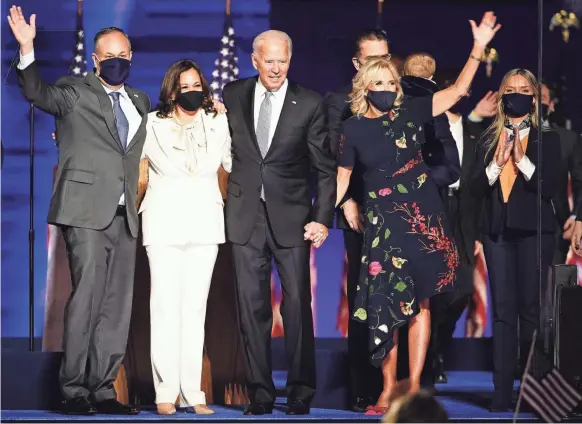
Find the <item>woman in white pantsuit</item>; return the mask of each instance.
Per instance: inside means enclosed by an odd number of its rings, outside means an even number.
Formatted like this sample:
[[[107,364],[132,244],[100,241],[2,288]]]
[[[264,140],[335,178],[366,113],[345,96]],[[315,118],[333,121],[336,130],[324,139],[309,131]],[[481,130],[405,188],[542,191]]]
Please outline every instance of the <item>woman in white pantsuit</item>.
[[[161,88],[159,110],[148,115],[147,136],[143,151],[141,168],[148,171],[147,189],[140,210],[143,214],[143,241],[147,251],[151,275],[151,357],[158,413],[167,415],[176,413],[175,402],[179,396],[180,407],[201,414],[212,414],[212,410],[206,406],[205,394],[201,390],[201,385],[206,307],[210,284],[219,244],[225,242],[222,198],[218,182],[218,170],[221,165],[228,173],[231,169],[231,142],[226,115],[217,113],[213,105],[208,84],[197,64],[189,60],[182,60],[172,65],[165,76]]]

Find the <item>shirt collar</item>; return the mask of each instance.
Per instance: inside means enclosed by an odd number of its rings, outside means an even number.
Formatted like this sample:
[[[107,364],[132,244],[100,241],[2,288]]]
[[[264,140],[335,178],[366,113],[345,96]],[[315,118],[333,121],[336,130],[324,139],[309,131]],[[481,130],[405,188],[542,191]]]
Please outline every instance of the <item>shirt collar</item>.
[[[121,88],[117,90],[113,90],[106,86],[102,84],[103,87],[107,94],[108,95],[113,92],[115,91],[119,92],[121,96],[127,98],[125,99],[129,99],[128,95],[125,89],[125,85],[121,86]]]
[[[276,91],[271,91],[274,97],[277,98],[284,95],[286,92],[288,84],[288,79],[286,78],[284,82],[280,88]],[[258,97],[263,97],[265,93],[267,90],[260,80],[260,78],[257,78],[257,82],[255,90],[257,98]]]

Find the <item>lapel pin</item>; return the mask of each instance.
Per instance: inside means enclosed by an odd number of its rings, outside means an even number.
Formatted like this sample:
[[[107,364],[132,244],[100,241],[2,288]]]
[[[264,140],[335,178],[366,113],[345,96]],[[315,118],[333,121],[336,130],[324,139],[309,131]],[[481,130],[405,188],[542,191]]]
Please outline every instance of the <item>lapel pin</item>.
[[[292,101],[293,104],[297,104],[296,101]]]
[[[136,97],[138,97],[138,95],[136,94],[133,95]]]

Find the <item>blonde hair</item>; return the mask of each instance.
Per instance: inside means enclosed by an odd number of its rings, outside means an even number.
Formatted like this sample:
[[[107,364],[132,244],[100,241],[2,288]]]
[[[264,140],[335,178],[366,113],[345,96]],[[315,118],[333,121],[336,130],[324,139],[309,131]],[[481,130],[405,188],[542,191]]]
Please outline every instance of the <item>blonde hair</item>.
[[[426,79],[430,79],[435,73],[436,69],[436,63],[433,57],[426,53],[416,53],[408,56],[404,64],[404,75],[407,75],[417,77],[421,77]]]
[[[496,149],[502,134],[505,129],[505,123],[508,118],[504,110],[502,98],[509,79],[514,76],[521,76],[527,80],[533,91],[534,101],[530,117],[532,124],[535,128],[539,127],[538,117],[539,99],[539,93],[537,80],[534,74],[529,70],[521,68],[517,68],[511,70],[505,74],[500,85],[497,96],[497,114],[493,122],[485,131],[482,137],[485,141],[485,145],[487,149],[485,156],[486,160],[490,152]]]
[[[370,56],[360,68],[352,81],[352,90],[349,96],[352,113],[358,117],[363,115],[369,110],[369,105],[366,96],[370,83],[376,80],[380,79],[380,74],[385,70],[389,70],[393,75],[396,85],[397,96],[393,108],[397,107],[402,103],[403,97],[403,92],[399,82],[400,78],[399,74],[395,66],[391,60],[384,57],[378,57]]]
[[[252,45],[253,49],[253,53],[257,54],[262,44],[267,41],[282,41],[287,42],[288,46],[289,53],[289,57],[293,56],[292,55],[292,41],[290,37],[287,33],[281,31],[275,30],[268,30],[261,33],[254,38]]]

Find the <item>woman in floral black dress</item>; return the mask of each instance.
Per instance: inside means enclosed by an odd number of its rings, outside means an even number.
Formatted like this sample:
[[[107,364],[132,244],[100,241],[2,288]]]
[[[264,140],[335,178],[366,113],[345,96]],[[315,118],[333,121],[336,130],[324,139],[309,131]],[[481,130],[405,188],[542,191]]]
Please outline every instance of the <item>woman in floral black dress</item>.
[[[483,51],[500,27],[493,12],[486,12],[479,27],[471,20],[475,43],[469,59],[454,85],[431,96],[404,101],[397,70],[390,61],[384,58],[369,59],[360,69],[353,81],[353,89],[350,95],[351,109],[355,116],[345,121],[338,156],[338,203],[345,196],[353,167],[357,162],[364,171],[366,199],[364,207],[364,228],[357,222],[349,223],[354,230],[364,230],[363,264],[353,318],[367,323],[370,330],[370,347],[372,363],[383,366],[384,387],[376,405],[368,410],[368,414],[382,414],[386,412],[396,382],[397,328],[409,323],[410,390],[414,392],[420,390],[420,375],[423,367],[430,336],[430,320],[429,297],[453,288],[458,261],[458,255],[444,217],[444,208],[436,186],[421,155],[421,145],[424,139],[422,129],[424,123],[446,111],[465,95],[478,68]]]

